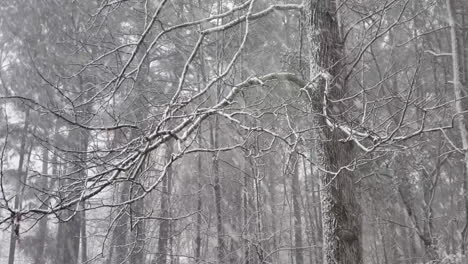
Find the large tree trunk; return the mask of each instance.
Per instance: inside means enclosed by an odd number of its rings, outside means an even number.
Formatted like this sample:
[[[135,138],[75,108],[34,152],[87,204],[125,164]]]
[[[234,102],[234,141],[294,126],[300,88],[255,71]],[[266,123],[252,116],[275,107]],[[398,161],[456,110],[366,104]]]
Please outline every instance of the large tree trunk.
[[[25,112],[25,119],[21,137],[18,168],[17,171],[17,180],[15,189],[16,193],[14,202],[14,206],[15,210],[19,210],[22,201],[21,196],[21,192],[23,181],[23,172],[24,160],[26,153],[26,147],[27,131],[29,126],[30,118],[30,112],[29,107]],[[8,264],[14,264],[16,248],[16,244],[19,234],[19,228],[20,220],[15,217],[13,225],[11,226],[10,243]]]
[[[324,264],[357,264],[362,263],[361,234],[360,208],[355,193],[353,173],[344,167],[353,162],[353,144],[349,142],[342,142],[338,140],[346,137],[340,134],[338,129],[333,130],[327,127],[326,117],[323,115],[325,92],[327,97],[336,100],[342,98],[345,87],[342,79],[343,70],[341,61],[343,57],[342,43],[339,32],[334,1],[317,1],[309,0],[305,7],[310,45],[311,63],[311,78],[322,72],[321,77],[314,81],[315,85],[312,89],[312,106],[315,113],[312,126],[318,128],[316,148],[317,162],[320,168],[319,175],[321,186],[322,219],[323,233],[323,250]],[[326,109],[330,111],[334,107],[342,113],[343,109],[338,105]]]
[[[460,73],[460,64],[458,35],[455,20],[455,15],[454,0],[446,0],[448,15],[448,20],[450,28],[451,45],[452,53],[453,87],[456,101],[455,102],[455,109],[458,114],[460,114],[464,112],[463,104],[461,100],[464,96],[463,94]],[[466,125],[465,118],[461,116],[456,117],[456,122],[461,138],[462,144],[462,148],[464,150],[464,166],[465,166],[463,178],[463,194],[465,205],[465,225],[461,233],[462,237],[461,250],[464,255],[467,246],[468,226],[468,151],[468,131]]]

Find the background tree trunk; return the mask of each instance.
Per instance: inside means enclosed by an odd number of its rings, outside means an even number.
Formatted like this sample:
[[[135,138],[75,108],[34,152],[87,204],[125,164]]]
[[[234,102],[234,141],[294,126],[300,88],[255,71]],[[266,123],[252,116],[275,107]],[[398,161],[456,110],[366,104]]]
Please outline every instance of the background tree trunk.
[[[167,264],[168,247],[168,243],[170,235],[170,220],[166,220],[162,219],[160,222],[159,230],[158,245],[156,259],[156,264]],[[172,167],[168,167],[167,172],[163,180],[162,185],[161,202],[160,207],[161,213],[161,217],[166,218],[170,218],[170,197],[171,191],[172,173]],[[167,143],[166,156],[166,162],[170,162],[171,156],[173,151],[172,142]]]
[[[26,143],[30,118],[30,110],[28,107],[25,112],[25,118],[24,125],[22,131],[20,147],[19,155],[19,159],[17,173],[16,178],[17,176],[16,189],[15,187],[16,195],[14,201],[14,209],[19,210],[22,202],[21,197],[21,189],[23,185],[23,173],[24,159],[26,154]],[[16,245],[17,240],[19,235],[20,221],[22,220],[15,216],[15,218],[13,223],[11,227],[9,253],[8,264],[14,264],[15,259]]]
[[[292,155],[295,156],[291,160],[290,168],[291,172],[291,187],[293,208],[294,222],[294,229],[295,251],[295,258],[296,264],[303,264],[304,262],[303,250],[302,227],[302,214],[300,206],[300,201],[301,191],[299,181],[299,175],[298,169],[299,163],[299,159],[298,155]]]
[[[37,249],[33,261],[34,264],[45,264],[46,259],[44,255],[44,251],[46,242],[47,234],[47,228],[48,218],[46,214],[39,220],[39,224],[37,238]],[[41,170],[42,175],[48,175],[49,157],[47,148],[43,146],[42,153],[42,172]],[[48,178],[44,177],[42,178],[41,187],[45,190],[49,190]],[[45,199],[43,209],[48,205],[48,199]]]

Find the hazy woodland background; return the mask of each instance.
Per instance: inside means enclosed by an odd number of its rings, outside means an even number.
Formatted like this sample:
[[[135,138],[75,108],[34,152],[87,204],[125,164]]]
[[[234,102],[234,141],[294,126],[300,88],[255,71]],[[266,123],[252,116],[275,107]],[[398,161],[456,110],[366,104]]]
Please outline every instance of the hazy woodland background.
[[[0,263],[68,264],[89,263],[115,264],[254,263],[348,263],[466,263],[468,244],[468,99],[468,2],[464,0],[68,0],[2,0],[0,10]]]

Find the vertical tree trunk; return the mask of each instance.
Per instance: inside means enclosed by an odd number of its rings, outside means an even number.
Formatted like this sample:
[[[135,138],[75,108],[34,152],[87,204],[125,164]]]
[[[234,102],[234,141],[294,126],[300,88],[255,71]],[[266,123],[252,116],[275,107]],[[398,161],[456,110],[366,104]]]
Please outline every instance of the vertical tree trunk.
[[[146,235],[145,234],[145,223],[143,218],[144,214],[144,199],[140,199],[133,203],[130,207],[131,213],[131,225],[133,229],[133,239],[132,250],[130,253],[130,264],[144,264],[145,257],[145,253],[144,251]],[[139,185],[132,186],[134,190],[130,189],[131,198],[141,196],[143,191]],[[146,159],[137,173],[137,175],[134,181],[141,182],[143,178],[141,174],[145,172],[146,164]]]
[[[143,216],[143,209],[144,201],[145,200],[141,199],[132,204],[132,215],[135,219],[133,231],[133,238],[134,240],[132,246],[132,251],[130,254],[130,264],[143,264],[145,257],[144,251],[145,239],[145,226],[144,221],[141,217]],[[134,196],[139,196],[142,194],[139,189]]]
[[[214,186],[213,185],[215,200],[216,219],[217,241],[218,245],[217,246],[217,255],[218,263],[224,263],[225,255],[224,231],[222,213],[222,197],[220,180],[219,175],[219,169],[218,164],[217,157],[213,157]]]
[[[197,209],[196,228],[195,249],[195,262],[196,264],[200,263],[201,257],[201,244],[202,240],[201,235],[202,213],[202,194],[201,196],[202,190],[201,178],[202,174],[202,163],[201,154],[197,154],[197,191],[198,189],[197,198]]]
[[[355,193],[353,173],[342,166],[348,166],[353,161],[353,146],[351,142],[340,142],[339,138],[346,138],[336,130],[331,130],[327,126],[327,122],[323,114],[325,94],[335,100],[342,98],[345,87],[342,78],[343,70],[341,64],[343,57],[342,43],[339,32],[336,14],[336,7],[334,1],[318,1],[308,0],[306,6],[306,12],[311,59],[311,78],[322,72],[322,77],[315,81],[315,86],[312,90],[312,106],[315,113],[312,126],[320,128],[317,133],[318,142],[316,144],[317,163],[320,167],[319,174],[321,185],[322,220],[323,232],[323,244],[324,264],[362,264],[361,233],[360,208]],[[336,104],[337,109],[341,108]],[[323,170],[330,172],[336,173],[328,173]]]
[[[312,200],[312,204],[314,204],[313,208],[314,216],[314,227],[315,225],[314,231],[315,239],[316,243],[315,252],[317,264],[321,264],[323,261],[323,256],[322,252],[323,244],[323,232],[321,220],[322,219],[321,210],[321,204],[320,185],[318,181],[319,179],[315,180],[314,171],[312,164],[311,163],[310,168],[312,177],[311,178],[312,196],[311,194]]]
[[[212,156],[213,161],[212,164],[212,175],[214,179],[213,187],[216,216],[217,244],[217,259],[219,264],[223,264],[225,261],[225,252],[224,229],[222,211],[222,191],[219,172],[218,152],[214,152]],[[216,48],[217,71],[222,73],[224,54],[224,32],[216,32],[216,39],[221,41],[221,45],[217,44]],[[215,116],[213,122],[210,126],[211,136],[210,141],[212,149],[217,149],[219,145],[219,121],[218,116]],[[213,94],[215,102],[217,101],[221,93],[222,85],[218,82],[215,93]],[[217,0],[217,12],[222,14],[222,0]],[[222,19],[218,19],[217,24],[222,24]]]
[[[318,241],[317,237],[315,235],[315,231],[314,224],[314,219],[312,213],[313,203],[311,200],[311,196],[314,195],[313,188],[311,189],[312,185],[309,181],[309,175],[307,172],[307,168],[310,167],[306,165],[306,160],[304,157],[302,160],[304,172],[305,199],[304,211],[308,212],[307,213],[307,217],[305,217],[306,221],[307,236],[309,251],[309,260],[310,264],[318,263],[318,261],[315,249],[317,247]],[[312,176],[312,171],[311,174]]]
[[[463,7],[461,8],[462,12],[461,11],[462,20],[461,22],[460,47],[466,47],[460,49],[460,58],[462,62],[461,64],[462,72],[463,72],[461,80],[462,83],[465,87],[468,86],[468,53],[466,48],[468,44],[468,40],[467,37],[466,32],[468,32],[468,4],[464,3],[460,3]]]
[[[249,190],[249,175],[243,175],[243,180],[242,201],[242,212],[241,210],[243,228],[249,232],[250,232],[249,225],[249,198],[248,194]],[[244,264],[249,264],[251,263],[250,258],[251,258],[250,247],[249,241],[248,241],[244,239],[243,241],[244,255]],[[275,186],[271,186],[272,189]],[[245,160],[242,162],[246,162]],[[274,191],[271,192],[274,193]]]
[[[121,214],[118,218],[116,222],[115,227],[112,233],[111,247],[110,250],[111,252],[108,260],[108,264],[119,263],[124,263],[127,258],[128,252],[128,244],[127,246],[128,239],[127,239],[129,227],[128,225],[129,219],[127,211],[123,209]],[[119,201],[122,202],[127,201],[129,198],[130,184],[124,181],[121,191],[120,189],[121,196],[120,194]]]
[[[39,220],[39,224],[37,238],[37,246],[36,253],[33,259],[33,264],[45,264],[45,260],[44,253],[45,245],[47,234],[47,225],[48,219],[46,214]],[[42,169],[41,173],[42,173],[40,188],[44,190],[49,190],[48,177],[45,175],[48,175],[49,157],[47,148],[43,146],[42,155]],[[49,202],[46,200],[41,208],[45,208]]]
[[[57,230],[54,256],[52,257],[53,261],[54,264],[61,264],[62,257],[61,256],[63,250],[60,248],[62,247],[64,243],[65,237],[63,234],[63,225],[60,221],[58,224]],[[56,188],[60,190],[61,179],[60,178],[63,171],[66,171],[66,164],[59,164],[59,158],[58,151],[54,151],[54,155],[52,161],[53,166],[52,171],[53,176],[54,174],[54,183],[51,185],[56,185]],[[59,215],[63,215],[60,212]]]
[[[213,188],[216,217],[217,243],[217,260],[219,264],[224,263],[225,259],[225,253],[224,230],[222,212],[222,194],[220,178],[219,172],[219,168],[218,153],[214,152],[212,156],[212,175],[214,178]],[[213,124],[210,126],[211,136],[211,145],[214,149],[218,148],[218,136],[219,138],[218,118],[215,116]]]
[[[263,221],[261,213],[262,213],[261,188],[261,175],[260,175],[257,167],[253,167],[254,175],[254,179],[255,211],[256,229],[255,233],[256,241],[254,245],[256,254],[258,259],[258,263],[265,264],[265,256],[264,247],[262,242],[263,232]]]
[[[461,99],[463,98],[462,86],[460,76],[459,51],[459,47],[457,31],[455,19],[455,15],[454,0],[446,0],[448,15],[448,20],[450,28],[450,34],[452,54],[453,87],[456,101],[455,102],[455,109],[458,114],[463,113],[464,109]],[[463,190],[463,194],[465,206],[465,225],[461,233],[462,238],[461,249],[463,256],[465,253],[467,244],[468,226],[468,133],[464,117],[459,115],[456,119],[456,123],[461,137],[462,144],[462,148],[464,151],[464,161]]]
[[[73,217],[67,222],[61,222],[62,230],[61,234],[63,243],[59,248],[61,251],[61,263],[66,264],[78,264],[78,257],[80,237],[80,228],[81,222],[78,215]],[[66,213],[65,217],[69,217],[70,215]]]
[[[142,198],[130,204],[130,229],[132,230],[130,234],[133,238],[129,259],[129,264],[144,264],[146,255],[145,253],[146,233],[146,229],[144,217],[145,199]],[[144,185],[145,174],[147,170],[149,156],[144,156],[141,165],[135,172],[135,174],[129,190],[130,199],[141,196],[144,190],[141,185]],[[137,109],[134,118],[135,122],[140,122],[141,128],[142,130],[145,124],[142,122],[147,115],[146,109],[141,108],[141,105],[144,105],[143,98],[140,94],[134,106]],[[140,137],[141,130],[132,130],[131,135],[132,140]],[[147,64],[146,67],[150,67]]]
[[[80,205],[82,210],[83,210],[80,214],[80,218],[81,224],[80,228],[81,256],[81,262],[85,264],[88,260],[87,253],[87,233],[86,229],[87,225],[86,218],[86,212],[85,210],[86,204],[84,200]],[[87,131],[83,131],[81,137],[80,144],[81,144],[80,148],[81,152],[81,160],[84,164],[85,163],[88,157],[87,152],[89,140],[89,136]],[[87,173],[88,172],[84,171],[81,173],[83,177],[87,177]]]
[[[82,206],[81,219],[81,231],[80,229],[81,235],[81,261],[82,263],[86,263],[88,261],[87,252],[87,231],[86,212],[84,211],[85,207],[85,203],[83,202],[81,208]]]
[[[383,264],[387,264],[389,263],[387,249],[386,236],[385,238],[386,233],[385,230],[385,225],[382,225],[382,224],[379,219],[378,223],[377,221],[378,229],[378,235],[380,239],[382,247],[383,259]]]
[[[79,260],[79,253],[82,225],[81,212],[73,212],[74,208],[71,208],[62,212],[61,219],[69,219],[68,221],[59,223],[59,231],[57,235],[58,246],[57,247],[58,252],[57,261],[62,264],[77,264]],[[62,186],[67,190],[73,183],[74,180],[79,181],[86,176],[86,172],[83,169],[82,163],[86,161],[86,152],[88,144],[89,136],[88,132],[83,129],[71,128],[71,132],[68,136],[68,142],[70,145],[71,152],[69,154],[69,160],[72,161],[72,166],[68,167],[71,174],[68,179],[62,180]],[[79,195],[76,191],[70,189],[66,195],[73,196]]]
[[[67,143],[69,148],[67,164],[71,164],[68,168],[67,178],[59,180],[59,184],[64,184],[59,186],[59,190],[64,189],[65,193],[68,197],[76,197],[80,195],[80,190],[71,187],[77,182],[79,182],[87,177],[87,155],[90,133],[87,129],[72,126],[67,137]],[[58,253],[57,262],[63,264],[77,264],[80,258],[79,253],[81,239],[87,239],[81,235],[83,216],[82,211],[73,211],[79,208],[71,207],[62,212],[61,218],[69,220],[66,222],[60,222],[59,231],[57,235],[58,246],[57,247]],[[79,123],[86,119],[91,112],[92,104],[83,104],[75,110],[75,117]],[[88,98],[88,93],[84,84],[87,82],[79,75],[77,82],[79,89],[84,99]]]
[[[24,160],[26,153],[26,138],[30,120],[30,111],[28,107],[25,111],[25,119],[21,137],[18,168],[17,171],[17,180],[15,189],[16,193],[14,202],[14,206],[15,210],[20,210],[21,201],[21,195],[23,172]],[[11,227],[10,242],[9,255],[8,264],[14,264],[16,248],[16,244],[18,237],[19,233],[19,229],[20,219],[15,216],[14,222]]]
[[[166,264],[168,252],[167,251],[168,247],[168,243],[170,235],[170,220],[164,220],[164,219],[160,221],[159,231],[158,244],[156,259],[156,264]],[[165,177],[163,177],[160,209],[161,211],[161,217],[166,218],[170,217],[170,197],[171,191],[172,173],[172,167],[170,166],[167,170]],[[166,156],[166,162],[170,162],[171,156],[173,151],[172,142],[167,143]]]
[[[303,264],[304,262],[303,252],[302,229],[302,215],[300,207],[300,198],[301,192],[299,180],[298,163],[298,155],[294,155],[295,156],[291,160],[293,164],[290,165],[294,167],[291,168],[292,175],[291,180],[291,187],[293,208],[294,220],[294,228],[295,250],[295,258],[296,264]]]

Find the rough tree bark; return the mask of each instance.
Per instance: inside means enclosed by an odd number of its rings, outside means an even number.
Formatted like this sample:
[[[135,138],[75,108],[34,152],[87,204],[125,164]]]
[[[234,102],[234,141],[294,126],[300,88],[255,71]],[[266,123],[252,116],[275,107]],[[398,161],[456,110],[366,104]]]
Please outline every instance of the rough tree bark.
[[[455,21],[455,15],[454,0],[446,0],[448,16],[448,20],[450,28],[450,34],[452,54],[453,87],[455,98],[455,107],[456,113],[460,114],[464,112],[463,104],[461,100],[464,96],[460,75],[461,67],[460,68],[459,43],[456,24]],[[456,119],[456,123],[461,137],[462,145],[462,149],[464,153],[464,164],[465,168],[463,178],[463,193],[465,205],[465,225],[461,233],[462,237],[461,250],[464,255],[467,246],[468,224],[468,131],[466,125],[465,118],[459,115]]]
[[[336,129],[328,129],[326,118],[323,114],[325,96],[335,100],[342,98],[344,93],[345,85],[342,78],[343,72],[342,60],[343,56],[343,44],[339,33],[335,2],[331,0],[311,0],[306,2],[305,10],[307,22],[307,33],[310,44],[311,79],[321,73],[320,77],[316,80],[311,92],[312,106],[315,114],[312,120],[312,126],[318,128],[316,138],[320,138],[316,143],[317,164],[320,168],[319,173],[321,188],[322,221],[323,231],[323,256],[325,264],[357,264],[362,263],[361,233],[360,209],[355,193],[353,172],[343,167],[353,162],[353,144],[349,142],[340,142],[339,138],[346,138]],[[343,111],[339,105],[334,105],[339,112]]]

